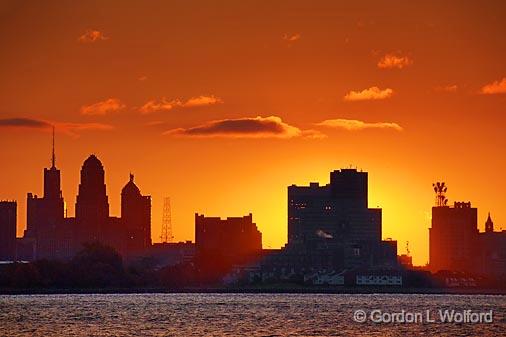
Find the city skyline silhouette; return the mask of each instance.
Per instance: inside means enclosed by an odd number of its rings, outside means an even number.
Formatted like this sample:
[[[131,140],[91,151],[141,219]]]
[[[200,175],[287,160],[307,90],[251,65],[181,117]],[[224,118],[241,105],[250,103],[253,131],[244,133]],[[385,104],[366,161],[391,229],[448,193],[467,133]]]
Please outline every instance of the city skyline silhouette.
[[[157,241],[161,230],[164,196],[172,196],[174,237],[178,242],[194,238],[193,213],[238,216],[253,213],[266,247],[281,248],[287,241],[286,186],[328,182],[328,172],[351,165],[370,172],[369,206],[383,208],[383,238],[396,237],[401,248],[409,241],[415,264],[428,263],[430,213],[433,197],[431,183],[445,180],[451,187],[448,197],[452,201],[471,201],[478,210],[478,227],[482,230],[490,211],[498,230],[506,224],[506,180],[497,175],[497,168],[504,167],[503,107],[506,99],[504,60],[506,52],[500,33],[505,30],[502,3],[478,4],[396,3],[392,12],[372,2],[365,6],[327,1],[312,3],[297,2],[275,6],[246,3],[216,5],[205,1],[200,4],[201,11],[195,12],[190,4],[156,2],[151,6],[133,5],[119,8],[114,4],[18,4],[8,1],[4,8],[10,20],[2,20],[0,42],[7,47],[0,57],[0,153],[3,165],[0,180],[2,198],[18,200],[18,236],[24,231],[25,191],[41,194],[41,168],[50,167],[51,125],[56,125],[57,163],[62,172],[61,184],[69,215],[73,215],[79,175],[77,168],[90,153],[95,153],[112,174],[106,177],[111,215],[120,216],[120,191],[132,171],[139,186],[153,198],[152,215],[153,241]],[[19,29],[28,23],[38,29]],[[493,183],[486,183],[485,178],[497,176]]]
[[[81,165],[75,216],[68,216],[61,188],[61,171],[56,164],[55,133],[52,127],[51,167],[43,169],[43,195],[27,193],[26,229],[22,237],[15,238],[17,201],[0,201],[0,261],[7,262],[3,282],[18,287],[26,283],[17,278],[23,268],[33,268],[37,271],[25,281],[29,284],[40,285],[39,273],[51,273],[55,283],[69,286],[118,285],[132,286],[132,270],[144,285],[162,284],[180,287],[200,285],[226,286],[276,282],[294,282],[306,284],[392,286],[447,286],[481,287],[498,284],[506,269],[505,253],[506,231],[496,230],[489,212],[484,231],[478,231],[477,210],[470,202],[455,202],[451,207],[447,199],[448,185],[444,182],[433,182],[434,200],[429,238],[430,261],[424,265],[414,265],[407,243],[405,254],[399,252],[397,239],[383,237],[383,208],[369,206],[369,172],[350,167],[330,172],[330,184],[313,182],[305,186],[293,184],[287,187],[287,220],[288,240],[281,249],[263,248],[262,233],[253,221],[253,215],[221,218],[195,213],[195,241],[153,243],[151,196],[142,194],[131,172],[127,182],[121,190],[121,217],[111,216],[106,185],[106,169],[98,157],[91,153]],[[66,281],[61,281],[62,267],[73,273]],[[90,274],[79,282],[79,271]],[[158,283],[148,276],[150,272],[158,276]],[[107,273],[108,268],[116,269],[114,276]],[[60,265],[48,269],[47,263]],[[135,271],[140,266],[144,271]]]
[[[17,220],[17,228],[19,232],[19,222],[24,220],[27,225],[21,237],[29,239],[34,237],[36,244],[35,255],[29,259],[54,258],[70,258],[85,244],[100,242],[111,246],[124,256],[141,252],[150,247],[157,235],[152,230],[151,196],[143,196],[134,181],[134,174],[129,173],[129,179],[121,191],[121,218],[115,216],[109,212],[109,207],[105,169],[101,161],[93,154],[89,155],[82,165],[81,176],[78,193],[75,197],[76,203],[76,214],[70,216],[66,207],[67,203],[63,198],[60,184],[61,172],[56,166],[55,127],[52,126],[50,168],[44,168],[43,191],[40,197],[28,191],[28,206],[26,219]],[[351,167],[331,172],[330,185],[320,186],[318,182],[311,182],[309,188],[324,190],[341,203],[357,205],[353,208],[368,208],[368,173]],[[293,195],[305,195],[304,188],[292,184],[288,189],[288,200],[289,206],[287,227],[288,233],[286,244],[293,246],[295,241],[293,225]],[[316,239],[323,237],[343,239],[342,234],[336,234],[332,219],[330,228],[324,231],[320,220],[308,218],[309,222],[304,226],[306,232],[314,234]],[[446,194],[448,188],[443,181],[433,185],[436,196],[435,207],[447,208],[448,202]],[[379,235],[376,240],[385,239],[382,229],[382,208],[371,208],[371,212],[380,211],[374,217],[379,225]],[[489,211],[482,232],[494,232],[494,226]],[[471,207],[471,203],[455,202],[454,208]],[[395,256],[405,254],[411,258],[410,252],[398,251],[396,240]],[[62,226],[52,233],[44,229],[48,226]],[[50,249],[46,247],[51,240],[62,241]],[[474,221],[475,231],[478,232],[477,211],[475,209]],[[362,178],[347,182],[354,174]],[[428,262],[434,265],[437,255],[433,256]],[[463,230],[457,226],[455,234],[459,233]],[[468,247],[477,246],[477,243],[468,243]],[[66,236],[73,236],[71,240],[61,238]],[[453,220],[433,220],[431,222],[449,221]],[[343,223],[344,234],[348,231]],[[467,269],[459,266],[456,270]],[[448,252],[443,255],[451,254],[452,248]],[[131,243],[124,240],[131,238]],[[434,238],[429,243],[432,247]],[[448,261],[447,266],[454,265]],[[502,226],[496,229],[501,232]],[[350,228],[358,225],[353,223]],[[439,267],[431,270],[438,271]],[[197,226],[197,212],[195,225]],[[197,241],[193,238],[189,241]]]
[[[337,336],[452,335],[503,336],[506,330],[506,167],[504,128],[506,124],[506,1],[448,0],[444,1],[250,0],[50,1],[0,0],[0,289],[0,335],[16,337],[55,336]]]

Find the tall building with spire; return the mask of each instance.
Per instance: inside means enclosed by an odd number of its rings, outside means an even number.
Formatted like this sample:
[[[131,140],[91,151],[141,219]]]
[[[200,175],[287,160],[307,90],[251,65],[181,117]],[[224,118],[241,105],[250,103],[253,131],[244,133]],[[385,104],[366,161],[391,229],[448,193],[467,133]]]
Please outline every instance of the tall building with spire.
[[[51,168],[44,168],[44,195],[46,214],[50,224],[57,224],[64,218],[64,202],[61,189],[61,179],[60,170],[56,168],[55,141],[54,127],[53,126],[52,135],[52,147]]]
[[[27,194],[27,229],[25,235],[26,237],[35,238],[37,243],[37,258],[43,258],[52,256],[54,254],[58,254],[58,246],[54,239],[59,226],[63,223],[64,215],[64,202],[61,190],[61,181],[60,170],[56,168],[55,143],[55,131],[53,126],[52,139],[52,146],[51,167],[44,168],[43,197],[41,198],[31,193]]]
[[[130,177],[128,182],[123,188],[121,192],[121,218],[123,223],[123,227],[126,232],[126,241],[127,239],[126,249],[128,254],[135,254],[151,246],[151,196],[142,196],[139,189],[134,182],[134,175],[130,173]]]

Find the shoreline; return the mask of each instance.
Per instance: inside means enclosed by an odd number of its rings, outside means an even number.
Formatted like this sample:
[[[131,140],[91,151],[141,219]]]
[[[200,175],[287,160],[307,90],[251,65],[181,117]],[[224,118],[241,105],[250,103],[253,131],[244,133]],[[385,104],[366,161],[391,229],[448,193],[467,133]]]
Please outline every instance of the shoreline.
[[[462,288],[405,288],[383,287],[370,287],[366,288],[356,287],[295,287],[247,287],[243,288],[235,287],[231,288],[221,287],[203,287],[181,288],[73,288],[7,289],[0,289],[0,295],[44,295],[103,294],[194,294],[198,293],[217,294],[344,294],[401,294],[426,295],[506,295],[506,289],[484,289]]]

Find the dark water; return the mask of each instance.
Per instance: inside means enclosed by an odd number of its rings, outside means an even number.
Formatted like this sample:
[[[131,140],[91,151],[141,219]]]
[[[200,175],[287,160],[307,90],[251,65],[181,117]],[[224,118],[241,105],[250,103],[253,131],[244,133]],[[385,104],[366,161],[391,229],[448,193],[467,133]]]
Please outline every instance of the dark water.
[[[351,335],[374,336],[435,335],[440,336],[506,336],[506,296],[410,295],[383,295],[247,294],[120,294],[116,295],[30,295],[0,296],[0,336],[346,336]],[[439,310],[446,309],[462,312],[468,309],[475,313],[492,311],[492,323],[443,323],[439,321]],[[415,323],[379,323],[371,322],[369,315],[372,310],[381,310],[381,317],[373,318],[388,320],[388,314],[403,312],[424,313],[423,321]],[[367,323],[354,322],[354,312],[359,309],[365,311]],[[426,310],[429,310],[429,318],[437,321],[432,323],[426,321]]]

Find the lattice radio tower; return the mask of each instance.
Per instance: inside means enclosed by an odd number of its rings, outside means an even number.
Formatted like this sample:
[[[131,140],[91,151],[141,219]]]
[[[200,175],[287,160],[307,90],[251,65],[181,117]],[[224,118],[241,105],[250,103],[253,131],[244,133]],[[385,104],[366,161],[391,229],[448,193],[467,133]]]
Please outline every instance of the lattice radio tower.
[[[172,231],[171,210],[170,197],[165,197],[164,200],[162,223],[161,239],[162,243],[167,243],[172,242],[173,238]]]

